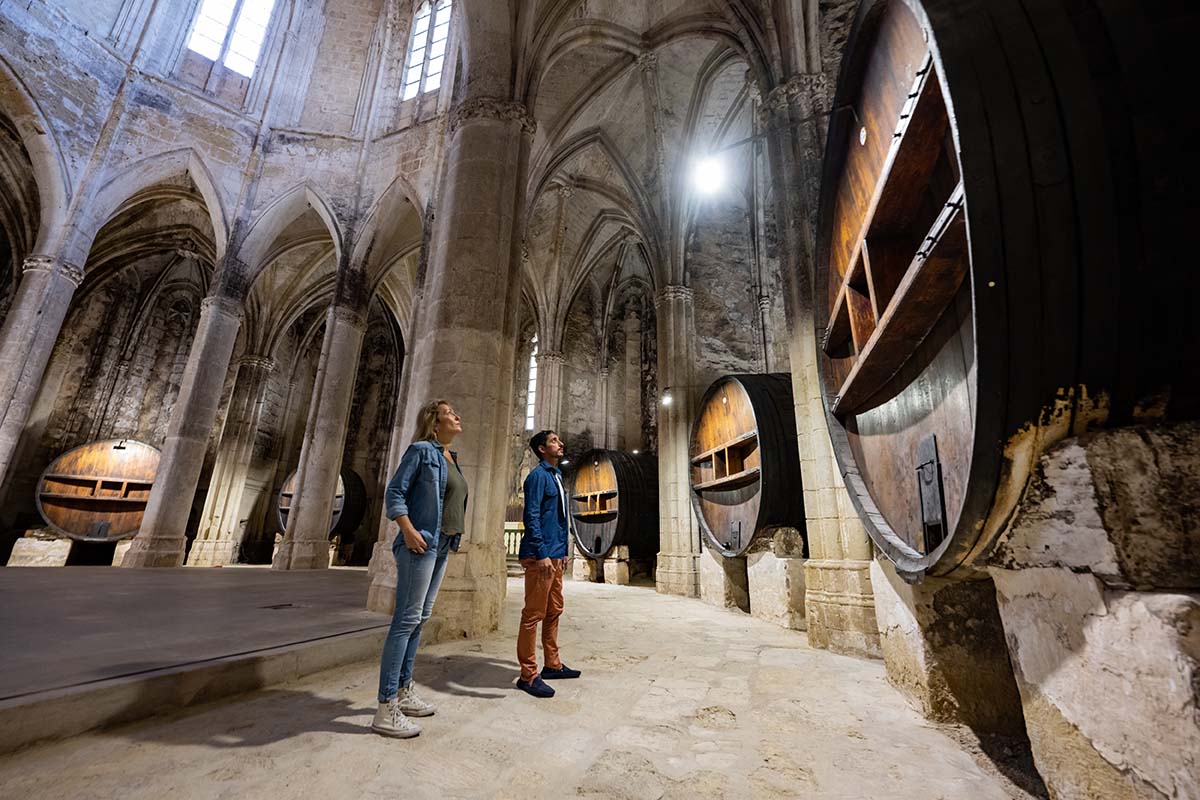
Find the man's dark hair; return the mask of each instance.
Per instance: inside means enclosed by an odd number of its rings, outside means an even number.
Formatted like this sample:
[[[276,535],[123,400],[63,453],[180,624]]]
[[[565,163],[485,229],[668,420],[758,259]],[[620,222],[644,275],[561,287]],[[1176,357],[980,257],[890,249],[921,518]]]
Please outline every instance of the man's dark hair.
[[[538,449],[545,446],[550,436],[555,433],[553,430],[542,430],[535,434],[529,441],[529,446],[534,455],[540,460],[543,459],[543,455]]]

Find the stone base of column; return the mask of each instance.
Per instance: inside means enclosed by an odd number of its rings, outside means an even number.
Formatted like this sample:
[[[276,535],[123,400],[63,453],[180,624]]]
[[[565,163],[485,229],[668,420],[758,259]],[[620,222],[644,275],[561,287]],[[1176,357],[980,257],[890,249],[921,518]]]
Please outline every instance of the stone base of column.
[[[622,585],[629,585],[631,576],[631,572],[630,561],[616,558],[609,558],[604,560],[603,565],[603,580],[605,584]]]
[[[678,595],[695,598],[700,596],[699,571],[698,562],[699,556],[695,554],[675,554],[659,553],[655,572],[656,590],[660,593]]]
[[[810,559],[805,562],[805,602],[809,642],[812,646],[858,657],[881,658],[882,652],[869,571],[872,560],[820,560]]]
[[[212,566],[232,564],[236,558],[236,545],[232,540],[224,539],[197,539],[193,544],[186,561],[187,566]]]
[[[502,547],[486,547],[464,545],[460,552],[451,554],[444,579],[435,604],[432,618],[422,632],[422,644],[455,639],[477,638],[498,629],[506,588],[505,552]]]
[[[728,558],[707,548],[699,555],[699,596],[702,601],[720,608],[738,610],[749,613],[751,609],[747,583],[746,559],[742,557]]]
[[[324,540],[312,541],[308,540],[296,541],[290,541],[284,540],[279,546],[275,553],[272,564],[272,569],[281,570],[323,569],[329,568],[331,561],[331,550],[329,542]]]
[[[183,565],[186,546],[186,537],[143,537],[139,535],[133,539],[131,544],[120,564],[123,568],[166,567],[179,567]]]
[[[805,590],[804,559],[797,557],[781,557],[768,550],[747,554],[746,559],[746,572],[750,611],[752,616],[792,630],[803,630],[807,628],[805,601]]]
[[[37,535],[23,537],[15,542],[7,562],[7,567],[60,567],[65,565],[69,555],[72,543],[70,539]]]
[[[389,615],[394,612],[397,574],[394,554],[391,550],[391,542],[394,538],[394,534],[385,541],[376,542],[368,569],[368,575],[370,579],[366,606],[368,610]]]
[[[902,582],[889,562],[873,561],[870,570],[874,592],[876,616],[888,678],[924,716],[937,722],[963,724],[977,732],[1015,736],[1024,735],[1024,722],[991,580],[956,582],[928,578],[916,586]]]

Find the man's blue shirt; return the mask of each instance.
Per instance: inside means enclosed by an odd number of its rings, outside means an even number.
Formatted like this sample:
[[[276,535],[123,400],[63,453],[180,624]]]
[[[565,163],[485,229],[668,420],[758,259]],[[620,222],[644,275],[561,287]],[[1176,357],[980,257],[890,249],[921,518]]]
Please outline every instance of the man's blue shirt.
[[[525,529],[519,549],[519,559],[564,559],[567,555],[568,521],[556,478],[561,479],[561,472],[543,459],[529,474],[524,483],[524,511],[523,518]],[[564,482],[563,499],[566,490]]]

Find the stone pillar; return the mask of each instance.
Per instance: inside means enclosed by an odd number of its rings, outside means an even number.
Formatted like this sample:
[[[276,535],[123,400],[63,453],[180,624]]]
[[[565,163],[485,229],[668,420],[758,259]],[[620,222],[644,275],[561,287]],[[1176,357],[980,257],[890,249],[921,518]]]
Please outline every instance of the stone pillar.
[[[1200,506],[1200,423],[1109,430],[1063,441],[1042,456],[1010,526],[993,551],[990,568],[1035,762],[1052,798],[1101,797],[1114,800],[1195,796],[1200,780],[1200,639],[1200,531],[1195,512]]]
[[[550,350],[539,350],[536,360],[538,366],[535,405],[535,429],[540,430],[549,429],[556,431],[561,422],[562,385],[565,357],[561,352]]]
[[[122,567],[179,567],[184,562],[187,522],[203,465],[208,441],[216,419],[221,395],[243,314],[242,300],[217,294],[208,297],[202,302],[199,322],[189,354],[178,396],[172,411],[160,462],[141,527],[121,563]]]
[[[660,548],[656,572],[656,587],[659,592],[694,597],[699,597],[699,532],[691,502],[689,444],[695,397],[692,375],[694,360],[695,328],[693,294],[689,288],[679,285],[664,286],[656,300],[658,326],[659,396],[659,461]]]
[[[24,260],[22,278],[0,332],[0,485],[4,481],[26,423],[75,291],[83,280],[84,272],[81,268],[62,260],[43,255],[33,255]]]
[[[624,380],[621,398],[621,411],[624,430],[624,445],[629,451],[644,449],[641,404],[642,390],[642,329],[640,316],[631,313],[624,321],[625,343]]]
[[[788,339],[810,558],[805,564],[806,608],[809,639],[811,645],[854,655],[879,656],[880,646],[870,579],[871,549],[869,538],[848,497],[831,446],[817,364],[814,288],[815,233],[828,85],[822,73],[797,74],[768,93],[759,114],[765,127],[772,174],[781,190],[775,192],[785,284],[785,305],[790,329]]]
[[[233,394],[197,537],[188,555],[187,564],[194,566],[206,566],[230,564],[236,561],[240,544],[239,517],[246,480],[270,373],[276,368],[275,362],[264,356],[251,355],[241,358]]]
[[[596,430],[596,443],[598,447],[610,449],[615,446],[615,438],[612,433],[612,426],[610,422],[610,369],[605,365],[598,371],[597,384],[597,417],[595,422]]]
[[[536,125],[521,105],[501,97],[469,97],[451,113],[443,183],[433,232],[419,325],[415,327],[409,361],[411,371],[410,402],[405,415],[406,438],[411,438],[416,408],[431,396],[445,397],[463,417],[464,432],[454,444],[471,490],[461,551],[451,556],[435,609],[434,638],[479,636],[498,627],[506,577],[503,519],[511,483],[511,425],[520,302],[520,261],[518,225],[524,214],[523,206],[530,145]]]
[[[272,569],[328,569],[332,507],[341,469],[348,420],[366,325],[366,316],[361,310],[334,303],[327,312],[326,325],[314,391],[303,441],[292,502],[283,539],[273,559]]]

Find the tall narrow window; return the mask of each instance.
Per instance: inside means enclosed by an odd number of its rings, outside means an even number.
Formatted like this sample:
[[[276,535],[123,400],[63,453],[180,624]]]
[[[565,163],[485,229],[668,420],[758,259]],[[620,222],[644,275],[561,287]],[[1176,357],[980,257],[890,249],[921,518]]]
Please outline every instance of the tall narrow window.
[[[276,0],[202,0],[188,44],[189,49],[215,62],[220,62],[233,71],[248,78],[253,74]]]
[[[535,424],[535,412],[537,381],[537,369],[538,341],[536,334],[532,340],[533,348],[530,359],[526,415],[526,430],[532,430]]]
[[[452,5],[452,0],[439,0],[435,3],[427,2],[422,3],[414,20],[410,45],[403,79],[402,99],[407,100],[422,94],[438,89],[441,85],[449,33]]]

